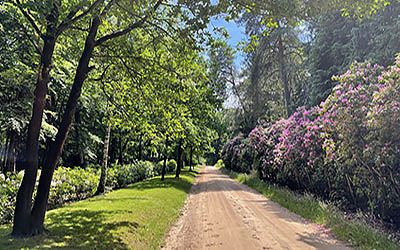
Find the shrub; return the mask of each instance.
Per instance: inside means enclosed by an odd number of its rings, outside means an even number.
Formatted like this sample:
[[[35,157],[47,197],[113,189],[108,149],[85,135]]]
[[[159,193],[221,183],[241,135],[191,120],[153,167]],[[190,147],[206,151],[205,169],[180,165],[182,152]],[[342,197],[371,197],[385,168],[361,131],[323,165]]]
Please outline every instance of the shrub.
[[[224,163],[222,159],[219,159],[215,165],[215,168],[219,169],[224,168]]]
[[[157,162],[154,166],[154,171],[155,175],[160,175],[162,174],[162,170],[163,164],[164,161],[161,161]]]
[[[157,174],[154,170],[154,165],[152,162],[148,161],[137,161],[134,163],[136,170],[137,168],[137,175],[134,177],[136,177],[134,181],[135,182],[141,181],[146,179],[149,178],[156,176]]]
[[[72,168],[59,167],[55,170],[50,192],[48,206],[51,209],[62,205],[68,202],[85,199],[94,195],[99,181],[100,171],[96,168],[91,168],[83,169],[78,167]],[[114,189],[124,187],[130,184],[155,176],[157,173],[154,169],[153,163],[146,161],[137,161],[131,164],[111,166],[108,170],[108,176],[106,186],[110,189]],[[8,176],[0,175],[0,223],[4,224],[12,221],[16,198],[19,186],[22,180],[22,173]]]
[[[363,64],[354,64],[345,74],[334,78],[338,83],[328,98],[318,106],[310,109],[300,108],[287,119],[282,119],[263,128],[258,126],[246,137],[240,135],[233,138],[224,146],[222,158],[227,169],[247,173],[254,167],[262,180],[288,186],[293,189],[311,192],[325,198],[340,202],[346,209],[368,211],[389,222],[400,223],[400,125],[400,57],[397,57],[396,65],[385,69],[377,65]]]
[[[226,168],[233,171],[240,172],[249,173],[252,168],[252,166],[254,151],[250,145],[249,146],[248,139],[243,138],[243,135],[238,135],[229,141],[224,147],[222,151],[222,159]]]
[[[106,188],[111,189],[115,189],[119,187],[117,175],[118,173],[118,167],[117,167],[114,165],[110,166],[107,171]],[[118,166],[120,166],[119,164]]]
[[[153,163],[146,161],[136,161],[131,164],[119,165],[115,165],[111,167],[109,172],[113,174],[108,176],[108,183],[115,186],[113,188],[118,188],[125,187],[130,184],[155,176],[158,173],[154,169]]]
[[[4,175],[0,174],[0,222],[1,224],[9,222],[12,220],[14,210],[14,206],[16,201],[16,197],[18,190],[19,184],[22,180],[22,176],[20,175],[10,175],[6,178]]]
[[[175,160],[173,159],[171,159],[167,161],[166,166],[166,173],[170,173],[176,170],[177,164]],[[154,167],[154,171],[155,175],[161,175],[162,173],[162,169],[164,161],[160,161],[156,163]]]
[[[99,171],[93,168],[83,169],[78,167],[72,168],[59,167],[55,171],[50,191],[49,200],[48,204],[49,208],[53,208],[61,205],[67,202],[78,200],[85,199],[93,195],[96,190],[99,180]]]
[[[174,159],[170,159],[167,163],[167,172],[171,172],[175,171],[177,167],[177,163]]]

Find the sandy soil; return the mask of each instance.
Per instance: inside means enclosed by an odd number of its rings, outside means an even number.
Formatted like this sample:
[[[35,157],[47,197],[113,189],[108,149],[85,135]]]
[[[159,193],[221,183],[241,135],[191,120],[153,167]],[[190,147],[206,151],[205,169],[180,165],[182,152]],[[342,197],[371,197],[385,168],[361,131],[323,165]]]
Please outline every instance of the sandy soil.
[[[164,249],[230,249],[331,249],[351,249],[333,238],[329,231],[321,226],[311,223],[292,213],[273,202],[246,186],[236,182],[212,167],[207,167],[202,170],[193,187],[177,224],[172,228],[167,237]]]

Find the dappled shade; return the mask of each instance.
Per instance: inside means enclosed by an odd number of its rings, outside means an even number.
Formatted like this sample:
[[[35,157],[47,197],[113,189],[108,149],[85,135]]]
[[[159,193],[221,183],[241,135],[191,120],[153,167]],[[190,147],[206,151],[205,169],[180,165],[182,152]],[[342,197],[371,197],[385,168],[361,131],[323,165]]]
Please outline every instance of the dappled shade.
[[[9,225],[0,227],[0,249],[38,248],[67,249],[131,249],[133,245],[137,249],[159,248],[164,236],[172,222],[178,217],[179,208],[183,205],[186,195],[189,191],[196,173],[183,170],[180,180],[169,174],[163,182],[158,177],[131,185],[126,188],[115,191],[57,209],[48,212],[45,224],[47,229],[46,234],[28,239],[16,239],[9,236],[11,230]]]

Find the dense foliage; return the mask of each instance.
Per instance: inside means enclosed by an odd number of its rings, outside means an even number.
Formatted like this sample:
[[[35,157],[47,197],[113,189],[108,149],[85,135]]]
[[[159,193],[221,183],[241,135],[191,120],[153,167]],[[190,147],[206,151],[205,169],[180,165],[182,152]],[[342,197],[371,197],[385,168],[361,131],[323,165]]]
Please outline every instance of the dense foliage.
[[[186,162],[190,167],[204,155],[213,164],[219,157],[223,142],[230,134],[248,134],[253,127],[293,114],[289,119],[271,125],[271,141],[265,144],[257,142],[263,131],[254,131],[249,138],[240,135],[223,149],[226,165],[234,170],[249,172],[248,162],[254,161],[253,165],[277,180],[283,179],[278,169],[266,170],[266,161],[284,166],[284,173],[292,178],[290,185],[303,189],[310,189],[314,172],[292,165],[311,166],[326,161],[322,152],[350,154],[352,150],[345,148],[353,143],[351,112],[343,112],[343,133],[349,142],[336,142],[341,138],[333,127],[325,132],[325,137],[319,138],[322,117],[331,115],[318,109],[293,111],[299,106],[309,104],[314,92],[320,93],[319,85],[313,82],[311,92],[306,83],[311,73],[323,71],[320,49],[327,43],[324,35],[332,30],[318,14],[326,11],[348,15],[361,16],[379,12],[382,17],[363,23],[363,30],[391,35],[397,33],[396,5],[390,10],[382,14],[389,1],[324,1],[304,1],[292,0],[277,4],[273,1],[193,0],[178,1],[148,0],[134,1],[80,0],[3,0],[0,6],[0,171],[9,178],[4,180],[4,204],[15,204],[12,236],[29,237],[45,232],[44,223],[47,208],[92,195],[104,193],[107,188],[120,188],[158,173],[163,177],[167,171],[176,170],[176,179]],[[226,43],[227,34],[219,27],[214,28],[222,37],[211,35],[210,22],[216,16],[244,23],[249,38],[242,49],[246,56],[246,64],[239,71],[235,66],[235,50]],[[379,110],[368,111],[369,119],[376,119],[360,129],[360,135],[376,141],[377,145],[369,143],[369,150],[376,150],[389,142],[381,133],[370,134],[371,126],[377,126],[375,132],[386,130],[378,124],[390,124]],[[375,55],[355,58],[376,58],[387,63],[397,47],[398,39],[394,38]],[[372,104],[385,110],[387,103],[382,101],[394,94],[388,86],[378,93],[382,100],[366,99],[358,105]],[[353,203],[364,202],[355,188],[359,180],[349,180]],[[388,36],[376,36],[364,50],[372,51]],[[239,106],[224,112],[224,101],[232,97],[238,100]],[[330,67],[322,75],[330,77],[332,69],[348,67],[343,64]],[[368,206],[378,209],[387,205],[368,200]],[[279,157],[263,156],[262,147]],[[351,40],[364,41],[364,37],[355,35],[355,39],[345,39],[344,46]],[[325,110],[337,101],[333,98],[324,105]],[[308,34],[307,30],[319,27],[317,34]],[[141,160],[158,162],[155,167]],[[347,28],[339,30],[346,38]],[[328,93],[332,86],[322,86]],[[347,61],[354,59],[344,52]],[[364,157],[360,150],[356,159]],[[299,148],[308,148],[306,152],[300,152]],[[101,166],[91,170],[90,165]],[[326,185],[321,178],[319,185]],[[20,184],[17,192],[15,183]],[[303,37],[314,38],[309,41]]]
[[[385,66],[392,64],[395,58],[395,54],[399,52],[399,14],[400,5],[397,0],[391,1],[377,1],[368,8],[365,1],[337,1],[337,4],[343,4],[346,8],[324,7],[330,1],[319,2],[323,11],[312,12],[314,1],[290,1],[290,6],[284,7],[286,3],[282,3],[281,10],[272,13],[254,3],[255,10],[244,13],[239,20],[243,26],[248,38],[238,46],[245,57],[243,65],[239,68],[232,67],[228,70],[223,60],[219,60],[221,72],[232,73],[225,77],[228,84],[236,101],[233,106],[234,114],[230,118],[234,135],[240,133],[247,134],[256,126],[288,117],[300,106],[312,107],[317,105],[328,96],[337,83],[331,79],[333,75],[343,74],[354,61],[367,61]],[[281,14],[289,10],[293,15],[270,17],[275,13]],[[232,57],[227,48],[224,58],[228,59]],[[368,13],[372,14],[364,18],[359,17]]]
[[[327,99],[318,106],[310,109],[300,108],[287,119],[282,119],[267,126],[254,128],[247,138],[241,136],[233,138],[225,145],[223,158],[226,167],[235,171],[246,172],[256,169],[262,180],[285,185],[293,189],[310,192],[324,198],[340,202],[346,209],[368,211],[388,222],[399,223],[400,201],[399,183],[400,179],[400,163],[399,130],[400,110],[399,97],[400,57],[398,57],[395,65],[385,68],[367,63],[353,65],[345,74],[334,78],[337,84]]]
[[[48,207],[53,208],[59,207],[69,202],[85,199],[94,195],[99,181],[99,169],[91,167],[85,169],[78,167],[73,168],[59,167],[55,172],[51,188]],[[110,167],[106,185],[109,190],[122,188],[130,184],[144,180],[161,174],[153,163],[148,161],[137,161],[131,164],[121,165],[114,165]],[[10,175],[6,177],[0,174],[0,224],[11,222],[14,210],[16,194],[22,178],[22,174]],[[174,171],[177,163],[172,160],[170,160],[168,172]]]
[[[0,170],[5,174],[16,173],[21,170],[25,171],[16,196],[13,235],[20,237],[33,236],[44,232],[44,220],[47,207],[52,206],[51,193],[60,192],[50,185],[61,178],[55,170],[60,165],[71,167],[78,166],[85,169],[90,165],[101,165],[99,180],[78,172],[75,176],[67,170],[64,183],[65,189],[75,189],[67,185],[84,177],[89,182],[98,182],[97,193],[103,193],[108,182],[121,187],[136,179],[142,179],[150,174],[138,169],[134,171],[127,165],[141,160],[164,161],[160,171],[164,176],[168,159],[176,159],[176,178],[185,162],[192,167],[195,158],[207,153],[215,154],[212,145],[219,138],[215,128],[217,123],[216,112],[221,106],[222,102],[207,69],[208,63],[203,55],[209,40],[206,30],[211,16],[227,9],[229,7],[207,1],[175,1],[147,0],[134,2],[128,1],[107,1],[103,0],[75,1],[58,0],[41,2],[29,0],[1,0],[0,11],[0,59],[0,99],[2,104],[0,108]],[[63,201],[75,198],[67,196],[55,198]],[[93,192],[91,187],[78,195]],[[114,169],[107,169],[110,164],[119,165]]]
[[[400,19],[398,15],[400,9],[400,5],[398,1],[391,1],[391,5],[380,11],[372,17],[361,20],[341,16],[338,12],[320,16],[312,20],[310,24],[311,32],[314,37],[311,43],[306,46],[308,56],[307,63],[310,74],[310,85],[308,89],[307,103],[311,105],[317,105],[328,96],[335,84],[331,77],[335,75],[344,73],[349,66],[355,61],[368,61],[386,66],[394,62],[395,54],[399,52],[400,48],[397,35],[393,36],[392,34],[399,34],[399,25]]]

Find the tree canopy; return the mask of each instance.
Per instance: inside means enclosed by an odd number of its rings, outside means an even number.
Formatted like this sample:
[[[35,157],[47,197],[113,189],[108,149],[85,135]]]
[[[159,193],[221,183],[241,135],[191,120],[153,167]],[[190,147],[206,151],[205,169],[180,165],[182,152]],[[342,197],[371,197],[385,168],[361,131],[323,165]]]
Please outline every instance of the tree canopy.
[[[289,0],[282,1],[184,0],[173,1],[153,0],[130,1],[126,0],[53,0],[45,1],[23,0],[0,0],[0,110],[1,170],[6,176],[24,170],[24,175],[17,193],[12,234],[20,238],[44,233],[44,220],[55,171],[60,166],[100,169],[99,186],[96,193],[103,193],[107,184],[108,165],[129,164],[143,160],[162,163],[162,179],[170,159],[177,159],[176,178],[185,163],[191,167],[205,156],[209,162],[216,161],[220,156],[223,144],[229,135],[248,134],[255,126],[263,126],[284,117],[291,117],[299,106],[315,106],[330,94],[336,83],[331,77],[342,73],[355,60],[376,62],[386,66],[393,62],[398,46],[398,15],[399,5],[397,1],[376,0],[354,1],[311,1]],[[245,62],[240,69],[235,63],[235,50],[227,41],[227,34],[219,27],[220,36],[211,33],[209,26],[210,20],[216,17],[232,20],[244,26],[248,40],[243,42],[241,49],[245,56]],[[228,108],[226,100],[231,98],[238,102]]]

